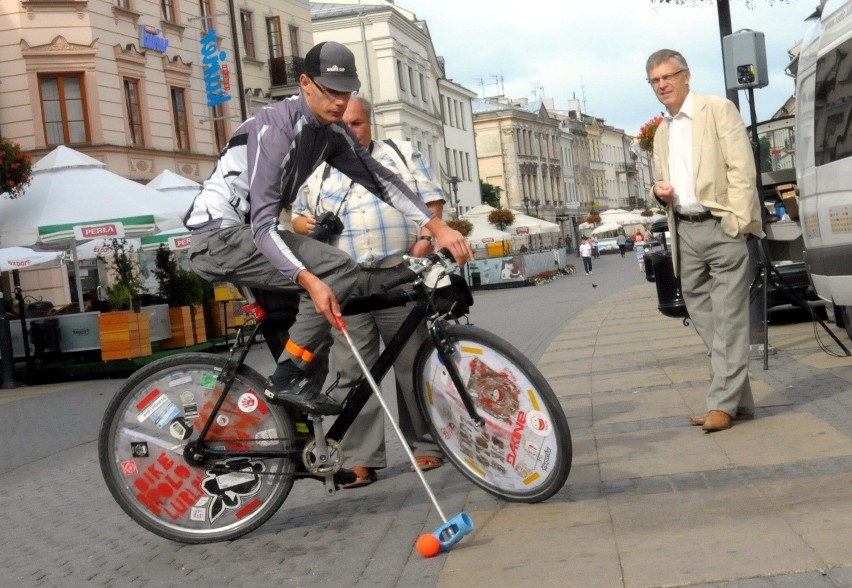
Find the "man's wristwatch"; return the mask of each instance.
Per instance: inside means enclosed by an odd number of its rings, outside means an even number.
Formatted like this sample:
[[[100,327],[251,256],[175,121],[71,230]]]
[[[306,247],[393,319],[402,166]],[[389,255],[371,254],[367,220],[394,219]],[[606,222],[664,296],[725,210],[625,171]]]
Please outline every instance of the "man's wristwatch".
[[[426,235],[421,235],[418,240],[423,240],[427,241],[434,247],[436,241],[435,237]]]

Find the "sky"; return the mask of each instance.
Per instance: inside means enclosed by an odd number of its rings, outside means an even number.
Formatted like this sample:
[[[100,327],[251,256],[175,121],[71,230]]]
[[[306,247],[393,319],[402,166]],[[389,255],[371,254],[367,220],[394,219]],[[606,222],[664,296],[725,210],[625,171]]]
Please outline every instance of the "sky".
[[[447,77],[481,95],[491,96],[501,93],[510,98],[551,98],[556,109],[567,109],[571,97],[581,100],[581,110],[633,135],[648,120],[663,110],[646,81],[645,60],[656,49],[667,48],[682,52],[690,66],[692,90],[700,93],[726,95],[715,0],[696,1],[690,6],[657,3],[650,0],[526,0],[519,2],[504,0],[395,0],[397,5],[411,11],[427,23],[437,55],[444,57]],[[769,85],[754,91],[758,122],[769,119],[794,92],[794,80],[783,71],[790,62],[788,51],[798,43],[811,23],[804,20],[813,13],[820,0],[751,0],[752,9],[746,8],[746,0],[730,0],[733,32],[746,29],[765,33]],[[739,91],[739,100],[746,124],[751,123],[745,91]]]

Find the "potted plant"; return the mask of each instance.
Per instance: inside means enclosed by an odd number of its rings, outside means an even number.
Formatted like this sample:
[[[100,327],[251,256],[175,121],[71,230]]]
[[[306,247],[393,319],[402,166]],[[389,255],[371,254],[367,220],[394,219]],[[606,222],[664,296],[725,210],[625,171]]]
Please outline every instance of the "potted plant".
[[[161,245],[156,253],[154,274],[159,284],[159,295],[170,307],[169,311],[172,333],[172,337],[161,342],[162,348],[177,348],[206,342],[207,338],[204,318],[203,303],[209,296],[210,287],[204,280],[195,274],[180,267],[174,255],[165,245]]]
[[[497,226],[502,231],[507,226],[512,224],[515,220],[515,216],[512,210],[506,209],[498,209],[489,213],[488,218],[489,223]]]
[[[455,229],[463,236],[468,236],[472,232],[473,228],[473,224],[469,220],[463,219],[454,219],[447,221],[447,225],[451,228]]]
[[[113,254],[106,260],[109,264],[111,285],[106,289],[111,312],[99,314],[99,330],[102,360],[126,359],[151,355],[150,327],[147,315],[140,312],[142,294],[144,290],[140,271],[135,259],[135,250],[123,239],[113,239],[110,244]]]
[[[0,193],[6,193],[8,198],[14,199],[22,195],[25,188],[31,181],[31,159],[29,153],[22,151],[18,144],[0,136]]]

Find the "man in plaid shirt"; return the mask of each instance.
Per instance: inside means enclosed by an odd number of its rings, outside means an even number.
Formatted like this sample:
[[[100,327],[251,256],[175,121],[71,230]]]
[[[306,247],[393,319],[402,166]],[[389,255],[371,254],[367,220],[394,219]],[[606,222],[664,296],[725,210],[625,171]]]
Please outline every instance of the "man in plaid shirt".
[[[332,212],[340,218],[344,227],[341,234],[334,237],[332,243],[350,255],[361,267],[354,296],[383,293],[382,285],[405,254],[424,256],[432,252],[433,239],[428,231],[407,220],[402,214],[336,169],[327,164],[320,166],[306,182],[292,208],[293,227],[296,232],[307,233],[316,225],[316,217],[325,212]],[[445,196],[440,187],[432,181],[428,168],[410,142],[373,141],[370,124],[371,104],[366,100],[355,95],[350,101],[342,119],[376,160],[395,173],[422,199],[437,218],[441,217]],[[400,427],[413,449],[420,469],[432,469],[442,464],[441,452],[428,436],[427,427],[419,411],[413,391],[412,370],[417,349],[428,334],[422,325],[405,346],[394,366],[396,377]],[[351,488],[371,483],[376,477],[375,470],[386,467],[383,413],[378,400],[372,397],[343,440],[346,451],[345,465],[355,474],[355,481],[342,486]],[[379,354],[379,338],[388,343],[411,310],[406,307],[395,307],[347,317],[350,334],[368,365],[373,365]],[[334,332],[336,344],[331,349],[332,369],[340,372],[339,394],[344,395],[361,376],[359,365],[340,333]]]

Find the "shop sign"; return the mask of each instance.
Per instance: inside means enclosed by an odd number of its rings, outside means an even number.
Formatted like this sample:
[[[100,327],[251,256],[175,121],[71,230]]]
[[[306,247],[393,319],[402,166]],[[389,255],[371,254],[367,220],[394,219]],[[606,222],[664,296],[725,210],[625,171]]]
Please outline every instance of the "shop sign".
[[[161,30],[150,25],[140,25],[140,44],[142,48],[156,51],[164,53],[168,50],[169,41],[161,35]]]
[[[94,225],[83,225],[73,227],[75,238],[78,240],[86,240],[98,238],[124,238],[124,233],[123,224],[119,222],[113,222],[111,223],[105,223]]]
[[[225,62],[227,57],[226,52],[219,48],[216,30],[211,28],[204,35],[200,40],[204,74],[205,91],[207,96],[207,105],[212,108],[228,101],[232,98],[227,92],[230,88],[229,73]]]

